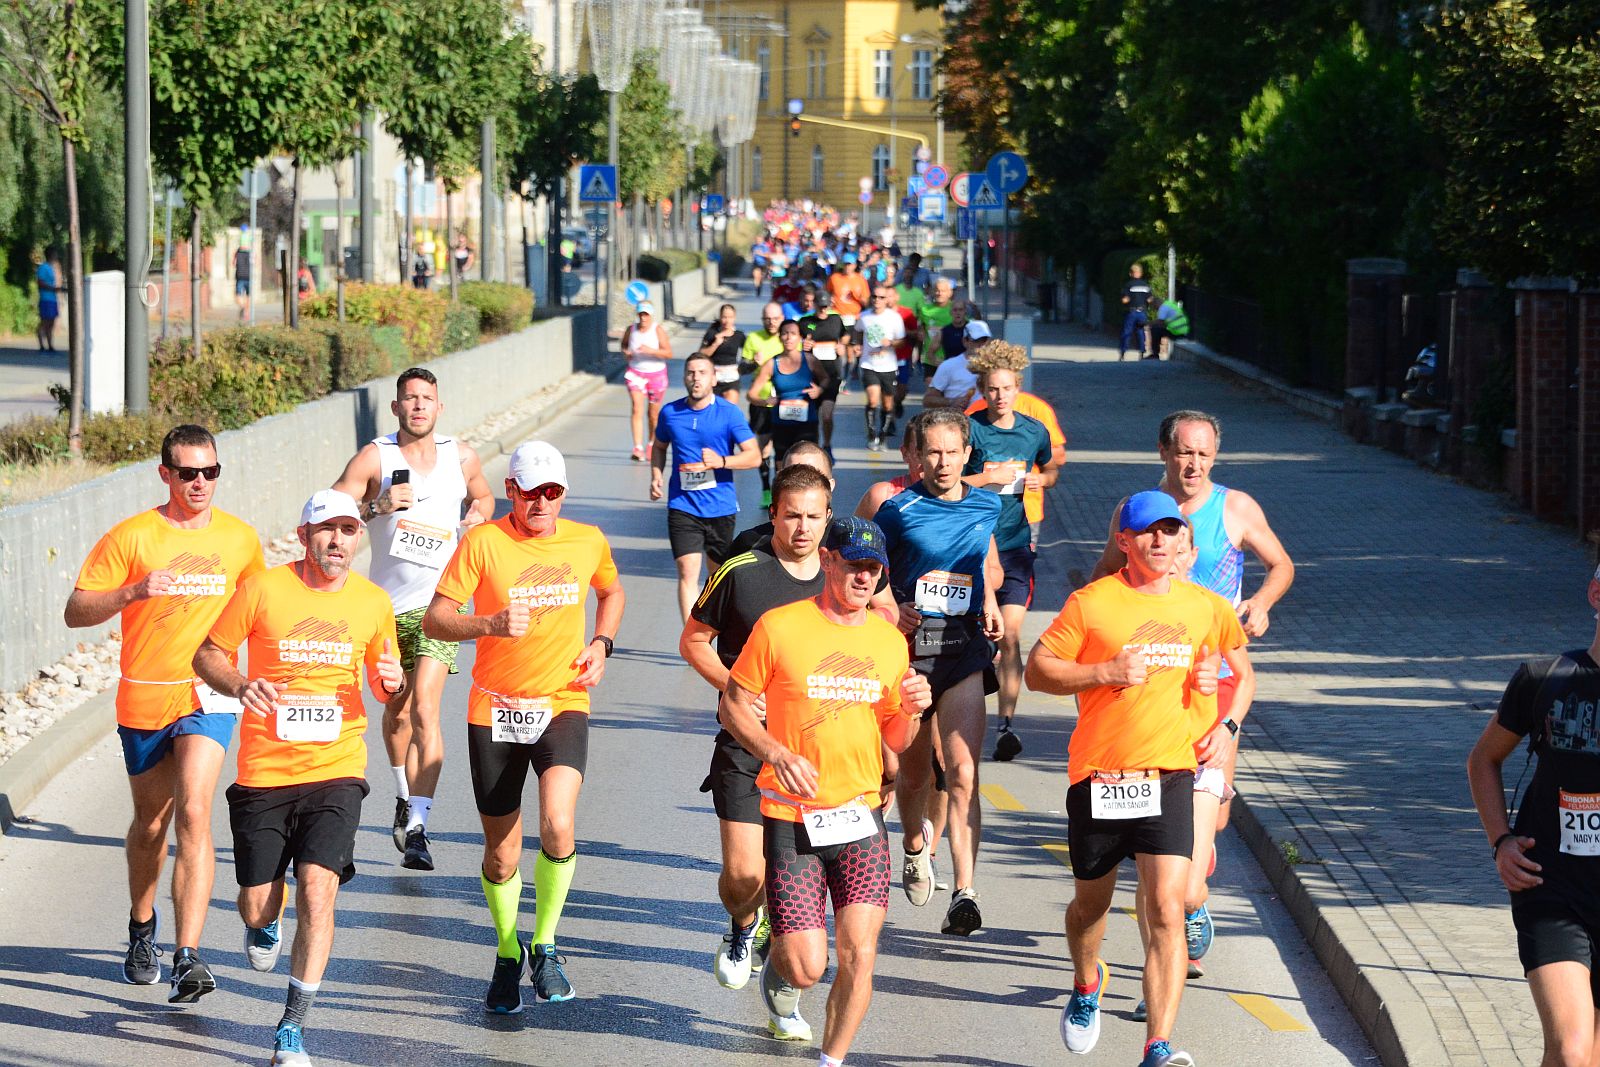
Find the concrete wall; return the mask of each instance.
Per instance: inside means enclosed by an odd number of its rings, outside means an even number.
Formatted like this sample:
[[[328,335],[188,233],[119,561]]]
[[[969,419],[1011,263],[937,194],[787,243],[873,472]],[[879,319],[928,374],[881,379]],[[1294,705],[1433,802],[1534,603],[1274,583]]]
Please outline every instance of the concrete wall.
[[[43,500],[0,510],[0,601],[5,607],[0,629],[0,690],[15,690],[82,641],[102,641],[116,626],[116,622],[91,630],[68,631],[61,614],[83,560],[99,537],[119,520],[165,500],[153,458],[68,489]],[[218,452],[224,469],[215,504],[241,517],[268,539],[290,532],[309,493],[332,482],[359,445],[391,427],[392,379],[386,378],[306,404],[293,411],[218,436]],[[573,337],[576,328],[591,349],[598,312],[541,321],[520,332],[426,364],[438,378],[446,410],[442,424],[446,431],[468,428],[570,375],[579,356]]]

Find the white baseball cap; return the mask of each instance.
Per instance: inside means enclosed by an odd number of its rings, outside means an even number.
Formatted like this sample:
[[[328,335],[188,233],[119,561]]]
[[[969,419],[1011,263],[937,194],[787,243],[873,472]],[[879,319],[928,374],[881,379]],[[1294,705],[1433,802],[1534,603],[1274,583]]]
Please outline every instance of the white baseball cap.
[[[993,337],[986,324],[980,320],[972,320],[967,323],[964,329],[964,335],[967,340],[989,339]]]
[[[636,308],[636,314],[655,314],[654,304],[649,301],[641,301]]]
[[[318,524],[340,518],[351,518],[363,525],[357,501],[350,495],[341,491],[329,488],[316,491],[307,501],[302,510],[300,521],[301,526]]]
[[[518,446],[510,458],[510,475],[520,488],[525,492],[546,484],[555,484],[569,489],[564,458],[559,450],[552,444],[542,441],[527,441]]]

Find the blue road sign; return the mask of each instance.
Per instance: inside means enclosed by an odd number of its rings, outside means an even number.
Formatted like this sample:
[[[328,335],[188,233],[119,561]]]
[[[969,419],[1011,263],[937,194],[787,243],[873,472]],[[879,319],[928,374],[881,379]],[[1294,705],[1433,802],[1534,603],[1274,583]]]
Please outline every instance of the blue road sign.
[[[924,172],[923,177],[929,189],[935,191],[943,189],[949,180],[950,174],[944,166],[937,164],[933,164]]]
[[[725,207],[725,200],[723,195],[719,194],[706,194],[703,199],[702,210],[705,213],[718,214],[723,212]]]
[[[927,185],[924,179],[920,176],[913,176],[907,179],[907,193],[911,196],[918,196],[927,191]]]
[[[977,238],[976,214],[975,210],[969,207],[957,207],[956,212],[956,235],[958,240],[972,240]]]
[[[915,225],[919,223],[918,210],[918,198],[915,196],[908,196],[901,199],[901,210],[907,215],[907,221],[909,225]]]
[[[858,194],[859,201],[864,205],[869,205],[873,202],[874,194],[870,191],[863,191]]]
[[[1019,190],[1026,184],[1029,174],[1026,162],[1020,154],[1010,151],[1001,151],[992,156],[987,165],[986,172],[989,181],[1000,195],[1007,196]]]
[[[974,209],[981,210],[1000,210],[1003,206],[1003,198],[998,192],[991,179],[984,176],[969,193],[969,206]]]
[[[918,208],[918,215],[923,223],[936,224],[943,224],[946,220],[946,197],[944,193],[935,192],[922,194]]]
[[[583,164],[580,169],[579,190],[579,202],[608,203],[617,200],[617,184],[616,167],[608,164]]]
[[[637,305],[649,299],[649,290],[645,282],[636,280],[630,283],[625,290],[625,298],[630,304]]]

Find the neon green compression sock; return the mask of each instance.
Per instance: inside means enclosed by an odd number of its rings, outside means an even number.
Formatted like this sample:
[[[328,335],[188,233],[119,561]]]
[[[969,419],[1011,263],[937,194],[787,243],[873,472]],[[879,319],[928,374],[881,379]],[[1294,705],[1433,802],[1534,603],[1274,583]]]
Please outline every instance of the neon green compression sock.
[[[521,951],[517,930],[519,910],[523,884],[519,868],[503,883],[494,883],[480,872],[480,880],[497,937],[497,955],[507,959],[521,959]]]
[[[561,859],[552,858],[541,849],[535,863],[536,904],[535,931],[533,941],[535,945],[555,944],[555,933],[574,874],[576,851]]]

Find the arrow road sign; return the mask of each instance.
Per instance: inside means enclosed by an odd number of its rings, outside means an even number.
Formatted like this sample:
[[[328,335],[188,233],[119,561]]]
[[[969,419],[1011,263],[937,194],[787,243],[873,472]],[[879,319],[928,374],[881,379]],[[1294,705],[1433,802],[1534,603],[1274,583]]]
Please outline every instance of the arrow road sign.
[[[624,294],[627,301],[632,304],[637,305],[649,299],[649,290],[644,282],[636,280],[632,282],[627,286]]]
[[[970,190],[970,206],[975,209],[984,210],[1000,210],[1003,204],[1003,199],[996,190],[990,179],[982,178],[975,189]]]
[[[935,164],[928,167],[923,176],[929,190],[936,191],[944,188],[949,179],[949,172],[941,165]]]
[[[579,189],[579,202],[611,203],[617,199],[616,166],[605,164],[583,164],[580,170]]]
[[[920,195],[928,189],[927,185],[924,178],[920,176],[913,176],[907,179],[907,191],[908,195]]]
[[[958,207],[956,213],[956,223],[957,231],[956,235],[958,240],[973,240],[977,237],[976,213],[974,209],[966,207]]]
[[[970,181],[973,176],[970,172],[962,172],[957,174],[950,180],[949,187],[950,197],[955,204],[962,207],[968,206],[971,188]]]
[[[1001,151],[990,158],[986,169],[987,177],[1001,195],[1009,195],[1019,190],[1026,184],[1029,174],[1025,159],[1017,152]]]

